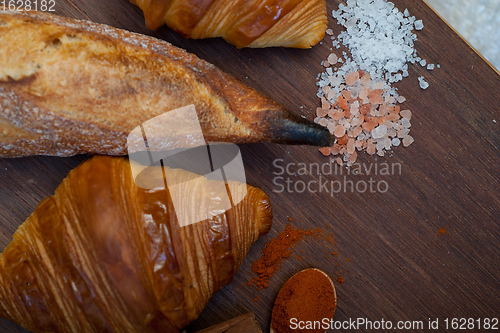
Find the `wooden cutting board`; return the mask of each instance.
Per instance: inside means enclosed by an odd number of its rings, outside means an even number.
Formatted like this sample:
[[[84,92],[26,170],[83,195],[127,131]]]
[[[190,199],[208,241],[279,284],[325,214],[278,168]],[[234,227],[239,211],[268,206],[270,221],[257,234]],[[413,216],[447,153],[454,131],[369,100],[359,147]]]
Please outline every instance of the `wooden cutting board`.
[[[273,302],[283,283],[297,271],[310,267],[318,267],[335,279],[342,276],[344,283],[337,284],[338,302],[336,321],[347,321],[362,318],[373,321],[421,321],[427,331],[429,321],[439,320],[441,330],[455,318],[491,319],[500,317],[500,118],[500,76],[422,1],[396,0],[395,5],[424,21],[424,29],[418,32],[416,47],[420,56],[430,62],[442,66],[430,72],[418,65],[410,65],[410,76],[397,84],[400,94],[406,97],[405,107],[413,111],[411,133],[416,142],[408,148],[399,147],[386,157],[376,157],[360,154],[358,162],[371,171],[354,174],[340,168],[322,178],[347,185],[338,193],[297,192],[293,185],[300,182],[318,184],[319,174],[291,175],[293,193],[281,192],[283,181],[277,178],[281,167],[289,165],[296,171],[298,163],[328,163],[315,147],[263,144],[241,145],[248,183],[263,189],[272,199],[275,217],[272,231],[256,243],[231,284],[215,295],[199,318],[186,329],[193,332],[250,311],[254,311],[263,329],[268,329]],[[327,35],[321,44],[309,50],[275,48],[239,50],[221,40],[186,40],[164,27],[156,31],[146,30],[141,11],[126,0],[56,0],[56,12],[61,15],[89,20],[162,38],[216,65],[296,112],[312,119],[318,105],[316,77],[323,69],[320,64],[330,54],[331,40]],[[88,156],[76,156],[71,158],[35,157],[16,159],[0,159],[0,251],[8,244],[14,231],[29,215],[43,198],[52,195],[64,176]],[[260,291],[246,283],[252,278],[251,263],[258,258],[265,242],[284,230],[287,224],[306,229],[319,228],[331,237],[323,239],[306,238],[294,250],[294,254],[273,277],[268,288]],[[26,332],[22,328],[2,319],[0,325],[1,332]],[[356,192],[349,184],[371,183],[381,188]],[[427,90],[420,89],[417,79],[422,74],[431,85]],[[339,6],[339,0],[328,0],[328,13]],[[330,16],[330,27],[338,35],[340,28]],[[381,171],[388,165],[395,170],[389,174]]]

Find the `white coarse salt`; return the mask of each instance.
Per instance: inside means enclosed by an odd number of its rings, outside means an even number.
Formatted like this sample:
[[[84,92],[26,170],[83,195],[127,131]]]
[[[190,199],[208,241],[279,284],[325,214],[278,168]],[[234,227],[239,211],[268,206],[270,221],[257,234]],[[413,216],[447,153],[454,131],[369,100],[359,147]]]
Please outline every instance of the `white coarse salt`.
[[[372,138],[375,139],[379,139],[384,137],[385,136],[386,136],[388,130],[386,125],[379,125],[371,131]]]
[[[415,26],[415,29],[418,30],[422,30],[424,26],[423,23],[423,21],[422,20],[418,20],[414,22]]]
[[[409,129],[407,128],[411,127],[411,124],[409,119],[407,118],[402,118],[401,123],[405,129]]]
[[[433,70],[435,67],[435,65],[433,64],[428,64],[427,66],[427,70]]]
[[[420,87],[423,89],[427,89],[429,87],[429,83],[428,83],[425,81],[423,76],[420,76],[418,79]]]
[[[339,10],[333,12],[333,17],[337,19],[337,22],[348,29],[339,34],[338,38],[351,52],[354,61],[361,70],[369,73],[374,78],[385,79],[388,72],[392,83],[402,79],[403,75],[395,77],[396,72],[408,70],[402,67],[409,61],[413,60],[415,52],[413,46],[417,36],[412,33],[415,17],[407,17],[396,8],[393,3],[382,0],[371,0],[357,1],[353,0],[347,2],[347,6],[343,5],[339,6]],[[409,14],[406,9],[405,14]]]

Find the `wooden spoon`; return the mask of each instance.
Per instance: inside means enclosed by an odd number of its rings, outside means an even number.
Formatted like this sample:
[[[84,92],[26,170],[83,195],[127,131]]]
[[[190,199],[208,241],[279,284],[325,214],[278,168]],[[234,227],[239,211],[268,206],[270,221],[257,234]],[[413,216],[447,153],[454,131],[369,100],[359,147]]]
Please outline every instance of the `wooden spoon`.
[[[331,286],[333,293],[334,302],[333,311],[329,319],[333,318],[335,311],[337,300],[336,292],[335,290],[335,286],[331,278],[324,272],[316,268],[309,268],[311,269],[306,269],[299,272],[292,276],[283,286],[278,294],[277,298],[275,299],[277,300],[283,297],[283,290],[285,290],[285,286],[287,286],[293,280],[297,280],[301,274],[306,274],[311,271],[315,271],[321,273],[327,280]],[[273,307],[271,322],[270,329],[270,333],[281,333],[283,332],[278,332],[273,329],[273,324],[274,320],[273,319],[275,315],[275,308]],[[315,295],[311,295],[312,299]],[[297,330],[298,333],[301,330]],[[276,305],[276,300],[275,303]]]

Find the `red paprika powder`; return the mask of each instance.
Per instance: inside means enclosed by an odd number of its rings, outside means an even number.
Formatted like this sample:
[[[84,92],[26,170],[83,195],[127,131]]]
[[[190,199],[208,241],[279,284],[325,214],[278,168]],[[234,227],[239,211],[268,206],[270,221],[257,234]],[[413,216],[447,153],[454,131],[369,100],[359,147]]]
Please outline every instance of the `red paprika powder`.
[[[263,248],[261,257],[252,264],[252,271],[256,273],[257,277],[248,282],[249,286],[254,282],[259,290],[268,287],[269,281],[273,275],[280,267],[283,261],[291,255],[291,248],[305,236],[315,235],[318,236],[322,235],[322,230],[317,229],[305,230],[298,229],[291,226],[287,225],[285,229],[274,239],[268,241]]]
[[[336,295],[334,286],[331,280],[326,274],[319,270],[315,269],[307,269],[296,274],[285,283],[278,295],[274,304],[272,313],[271,324],[274,333],[322,333],[328,330],[331,318],[334,316],[336,305]]]

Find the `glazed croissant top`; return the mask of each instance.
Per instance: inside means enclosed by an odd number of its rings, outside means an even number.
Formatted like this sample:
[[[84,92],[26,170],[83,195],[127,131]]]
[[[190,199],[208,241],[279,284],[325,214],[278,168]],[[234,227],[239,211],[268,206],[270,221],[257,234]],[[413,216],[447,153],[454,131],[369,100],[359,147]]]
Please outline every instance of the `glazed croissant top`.
[[[280,105],[194,55],[161,40],[90,22],[75,20],[39,12],[4,12],[0,10],[0,151],[0,157],[15,157],[31,155],[47,155],[68,156],[83,153],[127,155],[127,139],[129,134],[145,122],[169,112],[190,105],[194,106],[204,139],[209,142],[230,142],[239,143],[267,141],[281,143],[325,146],[331,144],[333,136],[324,128],[289,112]],[[181,136],[164,129],[160,134],[158,150],[206,144],[192,139],[189,133]],[[177,117],[169,128],[178,128],[183,117]]]
[[[99,156],[88,160],[71,172],[52,196],[42,201],[34,212],[16,231],[13,240],[0,256],[0,315],[34,332],[70,332],[74,333],[111,332],[135,333],[164,332],[176,332],[198,316],[212,295],[232,280],[252,244],[271,227],[272,214],[268,197],[259,189],[234,181],[223,182],[207,179],[183,170],[155,167],[146,168],[144,176],[153,184],[163,184],[164,177],[175,180],[181,187],[177,192],[161,186],[151,189],[135,186],[128,158]],[[180,227],[179,212],[196,210],[208,199],[217,199],[216,188],[225,188],[232,193],[247,192],[243,200],[226,211],[202,221]]]
[[[327,27],[326,4],[325,0],[214,0],[192,1],[160,0],[130,0],[144,11],[147,26],[151,29],[155,29],[164,23],[185,37],[197,39],[215,37],[221,37],[239,48],[246,47],[252,47],[256,48],[278,46],[300,48],[309,48],[319,42],[323,37]]]

